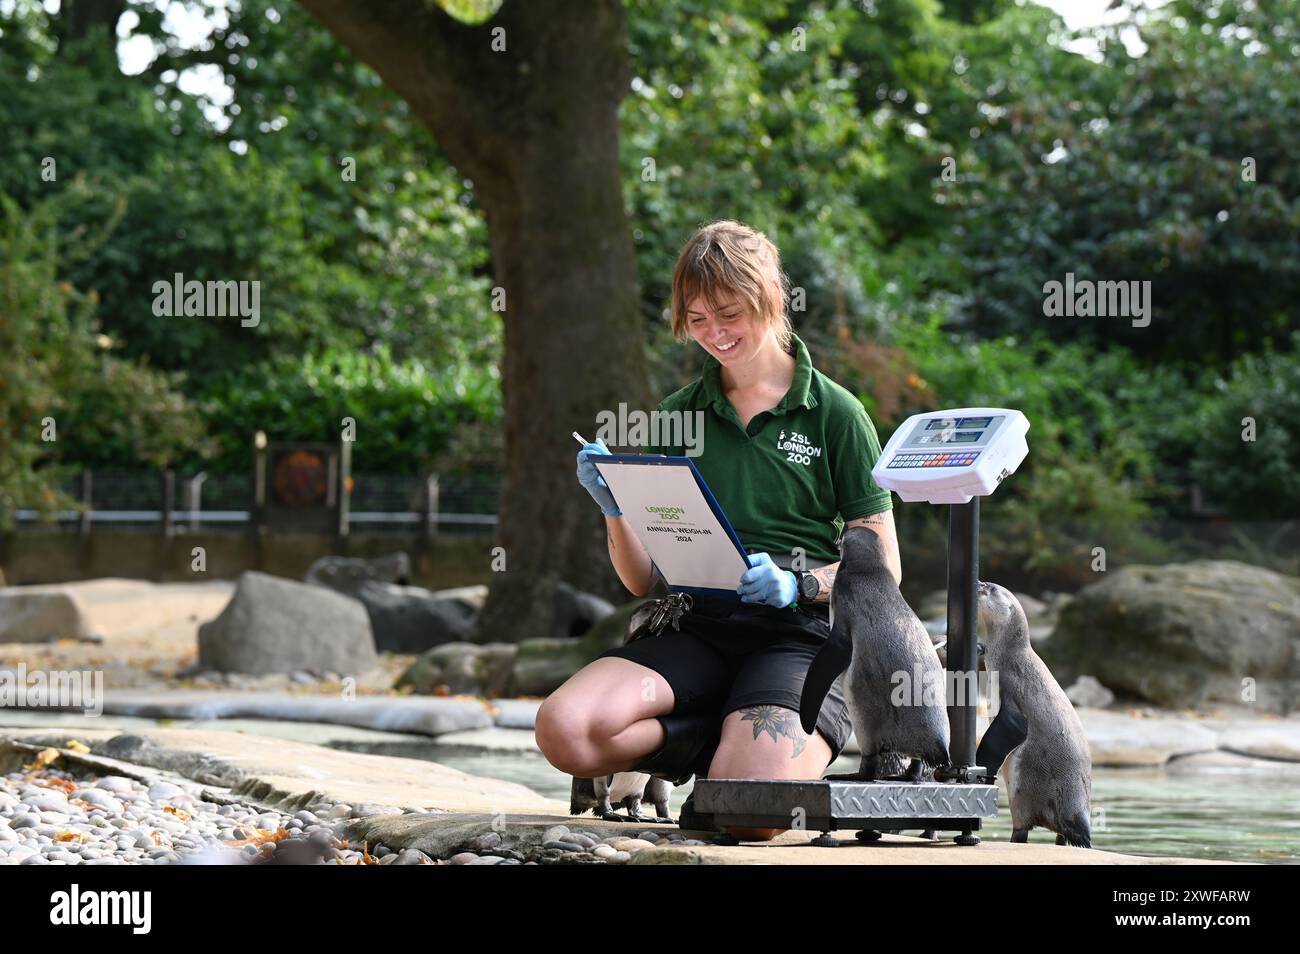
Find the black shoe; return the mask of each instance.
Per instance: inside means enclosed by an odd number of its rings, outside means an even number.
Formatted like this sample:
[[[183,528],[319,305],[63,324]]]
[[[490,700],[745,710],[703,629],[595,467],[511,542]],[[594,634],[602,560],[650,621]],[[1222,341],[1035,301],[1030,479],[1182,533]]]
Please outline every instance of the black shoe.
[[[720,720],[714,715],[670,715],[656,717],[665,728],[665,739],[660,749],[651,753],[630,771],[643,772],[668,781],[675,786],[685,785],[699,770],[699,765],[703,762],[707,771],[706,757],[710,760],[719,740]]]

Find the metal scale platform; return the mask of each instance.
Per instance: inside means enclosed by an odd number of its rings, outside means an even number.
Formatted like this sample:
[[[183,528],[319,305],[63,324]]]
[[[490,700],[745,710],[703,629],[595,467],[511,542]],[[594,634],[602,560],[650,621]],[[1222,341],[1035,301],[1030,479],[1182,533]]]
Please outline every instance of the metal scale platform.
[[[682,819],[682,827],[758,827],[817,830],[823,834],[812,843],[830,846],[851,844],[832,837],[831,832],[856,829],[859,842],[875,842],[883,831],[955,832],[958,845],[976,845],[983,819],[997,816],[997,785],[976,762],[976,698],[967,698],[959,705],[948,704],[951,766],[935,772],[935,782],[816,780],[696,779],[693,816]],[[948,686],[966,684],[966,673],[979,673],[977,632],[979,498],[992,493],[1026,457],[1028,420],[1019,411],[990,408],[966,408],[915,415],[897,429],[872,471],[878,485],[896,491],[903,500],[950,505],[948,556],[947,650]]]

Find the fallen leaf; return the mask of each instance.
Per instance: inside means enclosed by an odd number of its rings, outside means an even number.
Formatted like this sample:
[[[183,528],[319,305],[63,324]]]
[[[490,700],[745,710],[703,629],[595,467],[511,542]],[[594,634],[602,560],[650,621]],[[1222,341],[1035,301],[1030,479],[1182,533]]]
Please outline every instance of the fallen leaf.
[[[54,842],[82,841],[82,833],[71,831],[57,831],[53,837]]]
[[[188,813],[172,805],[165,805],[162,810],[166,813],[172,814],[182,821],[189,821],[191,817]]]
[[[289,837],[291,833],[286,828],[281,828],[273,832],[256,831],[250,838],[236,841],[224,842],[225,845],[238,847],[248,845],[255,845],[260,846],[271,843],[277,843]]]
[[[45,748],[38,753],[31,763],[23,766],[23,770],[29,772],[37,771],[49,766],[60,757],[61,753],[59,749],[55,748]]]
[[[67,740],[64,747],[71,750],[82,753],[88,753],[91,751],[90,747],[75,739]]]

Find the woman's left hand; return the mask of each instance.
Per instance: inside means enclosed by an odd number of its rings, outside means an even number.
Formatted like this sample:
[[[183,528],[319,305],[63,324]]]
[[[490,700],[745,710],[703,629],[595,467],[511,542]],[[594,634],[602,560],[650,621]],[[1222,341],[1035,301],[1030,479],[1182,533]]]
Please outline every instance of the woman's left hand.
[[[742,602],[759,603],[776,607],[786,607],[796,601],[797,591],[794,574],[776,566],[767,552],[749,555],[751,568],[742,575],[737,592]]]

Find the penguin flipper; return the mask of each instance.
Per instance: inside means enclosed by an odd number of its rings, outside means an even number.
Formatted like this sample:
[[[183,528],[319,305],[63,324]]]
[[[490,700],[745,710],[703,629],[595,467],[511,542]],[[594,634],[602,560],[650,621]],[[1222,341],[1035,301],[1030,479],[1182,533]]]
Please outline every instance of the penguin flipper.
[[[829,636],[809,666],[802,688],[800,706],[800,721],[804,732],[810,736],[814,733],[823,703],[834,682],[848,667],[852,658],[852,643],[848,628],[849,614],[841,614],[833,622]]]
[[[1073,817],[1061,823],[1061,828],[1058,834],[1057,844],[1091,848],[1090,820],[1087,814],[1081,812]]]
[[[976,764],[985,768],[986,775],[990,778],[995,778],[1007,756],[1027,738],[1028,724],[1023,714],[1009,699],[1003,699],[997,716],[984,734],[976,754]]]

